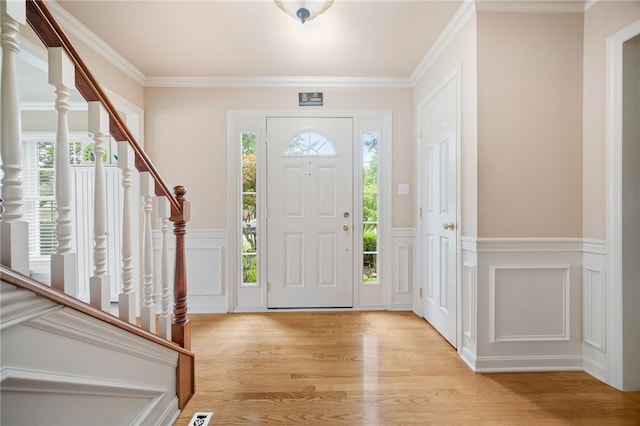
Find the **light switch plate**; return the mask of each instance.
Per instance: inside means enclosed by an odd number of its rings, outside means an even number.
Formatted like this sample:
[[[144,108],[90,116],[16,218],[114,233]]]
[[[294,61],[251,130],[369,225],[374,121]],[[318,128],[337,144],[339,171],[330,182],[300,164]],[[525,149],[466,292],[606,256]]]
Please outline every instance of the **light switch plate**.
[[[410,191],[409,188],[410,188],[408,183],[402,183],[398,184],[398,190],[397,190],[399,195],[408,195]]]

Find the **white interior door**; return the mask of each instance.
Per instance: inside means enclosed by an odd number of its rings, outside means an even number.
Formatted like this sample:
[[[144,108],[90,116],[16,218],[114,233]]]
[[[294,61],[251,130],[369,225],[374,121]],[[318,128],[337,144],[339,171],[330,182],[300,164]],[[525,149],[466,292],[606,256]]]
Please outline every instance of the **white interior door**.
[[[425,319],[430,322],[455,348],[456,344],[456,301],[457,227],[456,221],[457,213],[457,168],[457,105],[456,78],[447,82],[420,111],[422,155],[421,164],[425,168],[422,199],[422,264],[423,312]]]
[[[352,118],[267,118],[267,256],[268,308],[279,308],[353,307],[353,174]]]

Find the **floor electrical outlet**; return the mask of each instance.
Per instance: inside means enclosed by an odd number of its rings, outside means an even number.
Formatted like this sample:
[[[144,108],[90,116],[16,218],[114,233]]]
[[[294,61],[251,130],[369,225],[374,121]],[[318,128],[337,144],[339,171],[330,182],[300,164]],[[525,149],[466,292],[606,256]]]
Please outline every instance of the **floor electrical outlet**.
[[[212,418],[213,416],[213,412],[196,412],[193,416],[188,424],[188,426],[207,426]]]

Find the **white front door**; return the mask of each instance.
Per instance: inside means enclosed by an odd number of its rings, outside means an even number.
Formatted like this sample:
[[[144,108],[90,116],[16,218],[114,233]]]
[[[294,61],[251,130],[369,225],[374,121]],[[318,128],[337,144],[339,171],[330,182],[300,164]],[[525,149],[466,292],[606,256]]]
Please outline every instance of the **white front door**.
[[[353,175],[353,126],[351,118],[267,118],[267,277],[268,287],[267,304],[269,308],[353,307]]]
[[[420,112],[422,167],[424,167],[423,182],[421,225],[423,312],[424,318],[429,322],[455,347],[456,343],[456,310],[457,226],[456,222],[457,212],[457,152],[457,94],[456,79],[452,78],[425,105]]]

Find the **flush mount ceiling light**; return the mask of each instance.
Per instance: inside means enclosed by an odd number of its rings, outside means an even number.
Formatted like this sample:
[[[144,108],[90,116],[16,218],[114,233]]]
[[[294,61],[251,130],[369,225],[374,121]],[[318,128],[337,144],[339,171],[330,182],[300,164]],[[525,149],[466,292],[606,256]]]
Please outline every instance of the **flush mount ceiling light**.
[[[332,5],[334,0],[274,0],[277,6],[288,14],[304,23],[323,13]]]

